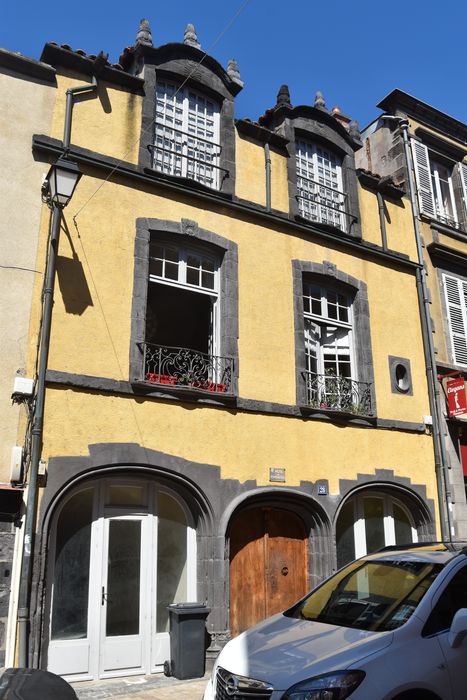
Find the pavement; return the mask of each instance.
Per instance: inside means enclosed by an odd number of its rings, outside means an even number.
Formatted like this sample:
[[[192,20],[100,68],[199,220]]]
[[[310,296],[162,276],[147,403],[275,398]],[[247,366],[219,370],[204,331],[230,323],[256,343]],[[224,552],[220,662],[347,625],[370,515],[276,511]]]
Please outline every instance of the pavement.
[[[123,678],[71,683],[79,700],[113,700],[202,700],[205,687],[210,676],[207,672],[204,678],[182,681],[172,677],[168,678],[161,674],[157,674],[149,676],[135,676]]]

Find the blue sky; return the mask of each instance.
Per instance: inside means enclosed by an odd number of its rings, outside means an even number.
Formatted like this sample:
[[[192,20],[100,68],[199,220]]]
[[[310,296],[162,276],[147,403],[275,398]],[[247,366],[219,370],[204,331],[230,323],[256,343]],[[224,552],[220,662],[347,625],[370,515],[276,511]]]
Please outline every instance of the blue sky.
[[[464,46],[467,21],[467,4],[460,0],[408,0],[404,3],[379,3],[368,0],[350,2],[342,0],[281,2],[276,0],[178,0],[174,2],[104,0],[45,0],[0,0],[0,46],[38,59],[46,41],[69,44],[74,49],[81,48],[90,53],[107,52],[112,62],[116,62],[123,48],[133,43],[141,17],[149,18],[155,45],[182,40],[186,24],[191,21],[195,25],[202,48],[210,53],[225,67],[229,58],[236,58],[245,86],[236,100],[236,116],[255,120],[268,108],[274,105],[277,92],[282,82],[289,85],[293,105],[312,104],[317,90],[322,90],[329,110],[336,105],[363,127],[379,113],[375,106],[388,92],[397,87],[467,123],[466,63]],[[216,40],[242,6],[242,10],[235,22],[212,48]]]

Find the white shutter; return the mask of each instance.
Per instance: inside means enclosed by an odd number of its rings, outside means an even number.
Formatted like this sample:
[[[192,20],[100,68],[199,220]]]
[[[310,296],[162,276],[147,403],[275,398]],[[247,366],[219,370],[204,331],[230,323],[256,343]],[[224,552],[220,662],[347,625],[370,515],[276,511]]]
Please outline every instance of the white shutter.
[[[454,363],[462,365],[467,365],[467,282],[452,276],[444,275],[443,276],[451,340],[454,357]]]
[[[462,192],[464,208],[464,215],[463,220],[464,230],[467,224],[467,164],[462,162],[459,165],[459,169],[462,186]]]
[[[425,145],[414,139],[411,139],[412,152],[413,156],[420,212],[428,215],[434,217],[436,216],[436,212],[433,189],[432,187],[430,165],[428,151]]]

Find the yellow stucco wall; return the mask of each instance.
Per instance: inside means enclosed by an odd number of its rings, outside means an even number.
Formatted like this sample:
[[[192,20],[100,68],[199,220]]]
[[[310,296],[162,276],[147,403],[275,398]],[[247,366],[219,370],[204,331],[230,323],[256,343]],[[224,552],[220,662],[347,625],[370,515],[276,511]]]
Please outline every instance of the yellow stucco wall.
[[[173,196],[156,185],[135,186],[112,177],[105,185],[96,172],[83,166],[84,175],[65,214],[69,234],[62,231],[49,362],[51,370],[128,381],[136,218],[146,217],[179,222],[183,217],[238,244],[239,316],[239,395],[243,398],[295,406],[296,392],[292,260],[332,263],[342,272],[367,283],[378,418],[420,424],[429,412],[414,274],[393,268],[389,263],[313,239],[312,235],[295,235],[279,224],[270,227],[221,205],[196,204],[196,196]],[[193,406],[186,407],[174,403],[60,389],[47,390],[44,456],[86,455],[90,443],[132,442],[198,462],[219,465],[225,478],[252,479],[268,485],[269,467],[286,467],[287,485],[297,485],[302,480],[329,479],[331,493],[339,492],[339,478],[355,479],[358,474],[374,474],[376,469],[388,469],[419,484],[427,484],[428,497],[435,499],[435,477],[431,437],[425,434],[353,427],[289,417]],[[100,100],[88,100],[75,106],[72,141],[87,148],[136,163],[139,143],[140,99],[110,87],[107,94],[113,111],[105,113]],[[236,195],[264,205],[265,201],[264,148],[247,139],[236,136]],[[388,204],[388,246],[414,257],[410,213],[404,204]],[[411,360],[413,397],[391,393],[388,358],[391,354]],[[286,158],[272,151],[272,208],[288,211]],[[378,209],[374,193],[360,191],[363,239],[380,244]],[[61,139],[65,87],[76,84],[75,77],[61,78],[52,134]],[[40,284],[35,287],[35,329],[31,335],[29,367],[33,367],[40,300]],[[49,215],[44,211],[38,267],[42,270]],[[72,216],[78,213],[75,227]]]
[[[250,139],[237,133],[236,138],[236,197],[266,206],[266,183],[265,154],[264,147]],[[271,168],[271,207],[277,211],[288,212],[289,206],[287,170],[287,156],[277,153],[272,146],[270,150]]]
[[[384,196],[387,247],[391,250],[408,255],[411,260],[416,260],[416,245],[410,203],[407,197],[397,201],[391,200]],[[359,201],[362,229],[362,236],[364,240],[379,246],[383,246],[378,204],[376,193],[359,186]]]
[[[220,466],[222,478],[257,481],[258,485],[269,485],[269,467],[286,468],[286,486],[296,486],[303,480],[329,479],[330,493],[339,493],[339,479],[354,479],[358,473],[374,474],[375,469],[392,469],[398,477],[410,476],[412,483],[427,484],[427,497],[434,499],[436,493],[434,471],[432,467],[432,444],[430,436],[390,431],[376,431],[362,428],[346,429],[341,439],[336,438],[336,427],[330,424],[282,417],[190,406],[189,416],[184,406],[152,401],[137,401],[127,398],[57,389],[49,391],[47,396],[45,456],[88,456],[88,445],[98,443],[131,442],[197,462]]]
[[[140,135],[142,96],[131,93],[124,89],[100,80],[97,92],[76,97],[73,109],[71,143],[75,145],[133,163],[137,163]],[[89,79],[70,72],[61,72],[57,77],[56,102],[53,117],[51,133],[52,137],[62,140],[65,120],[66,90],[71,87],[75,87],[90,83]]]
[[[128,378],[135,228],[137,217],[159,218],[177,222],[184,218],[196,220],[199,225],[237,243],[239,247],[239,317],[240,395],[253,399],[290,404],[295,404],[294,329],[292,274],[292,259],[322,263],[326,259],[335,264],[339,270],[367,283],[369,299],[376,386],[378,390],[378,411],[381,417],[419,422],[429,412],[423,375],[422,349],[419,334],[418,309],[414,277],[346,252],[330,249],[299,237],[229,216],[227,211],[215,212],[154,194],[108,182],[97,192],[101,181],[85,174],[66,213],[70,239],[62,234],[54,315],[54,326],[49,359],[49,368],[80,374],[121,379]],[[389,386],[388,354],[411,359],[415,396],[396,396],[386,390]],[[80,309],[74,306],[72,296],[84,293],[89,294],[89,305]],[[72,215],[83,207],[77,219],[77,231],[72,222]],[[46,226],[44,221],[41,249],[45,249]]]

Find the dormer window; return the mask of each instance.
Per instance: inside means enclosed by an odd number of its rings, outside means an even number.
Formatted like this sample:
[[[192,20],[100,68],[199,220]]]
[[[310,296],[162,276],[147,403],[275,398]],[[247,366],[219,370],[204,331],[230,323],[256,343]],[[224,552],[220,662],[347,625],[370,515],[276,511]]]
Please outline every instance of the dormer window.
[[[296,161],[298,198],[300,215],[309,220],[331,225],[345,231],[345,196],[343,189],[342,169],[341,160],[332,151],[310,142],[302,140],[296,140]]]
[[[175,84],[164,81],[157,81],[155,100],[155,124],[152,168],[169,175],[191,179],[213,189],[220,189],[220,172],[219,163],[221,150],[220,143],[220,113],[219,104],[186,86],[179,89]]]

